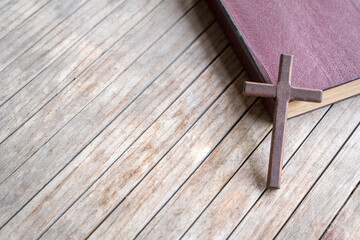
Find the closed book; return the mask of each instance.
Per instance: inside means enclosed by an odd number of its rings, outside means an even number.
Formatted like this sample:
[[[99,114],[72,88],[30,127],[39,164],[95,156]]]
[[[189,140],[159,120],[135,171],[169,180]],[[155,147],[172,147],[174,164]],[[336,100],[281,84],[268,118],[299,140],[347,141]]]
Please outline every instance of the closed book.
[[[207,0],[210,8],[216,17],[234,50],[244,66],[250,80],[260,82],[277,84],[280,54],[290,54],[294,56],[292,75],[292,86],[317,89],[323,89],[323,101],[319,103],[313,103],[297,101],[290,102],[288,110],[288,118],[296,116],[355,95],[360,94],[360,1],[348,0],[332,0],[324,1],[304,0],[300,1],[296,0],[285,1],[277,0],[262,1],[258,0]],[[268,110],[273,113],[274,99],[263,99]]]

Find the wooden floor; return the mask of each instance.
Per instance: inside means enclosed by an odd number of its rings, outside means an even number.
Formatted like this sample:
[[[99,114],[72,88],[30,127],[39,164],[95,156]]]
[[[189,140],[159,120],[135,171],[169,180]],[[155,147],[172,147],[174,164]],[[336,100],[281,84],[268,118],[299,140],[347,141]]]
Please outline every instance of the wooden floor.
[[[260,100],[242,95],[242,86],[247,77],[213,16],[203,1],[189,0],[0,0],[0,239],[84,239],[226,239],[360,239],[360,97],[355,97],[304,115],[288,121],[282,188],[278,190],[265,190],[272,123]]]

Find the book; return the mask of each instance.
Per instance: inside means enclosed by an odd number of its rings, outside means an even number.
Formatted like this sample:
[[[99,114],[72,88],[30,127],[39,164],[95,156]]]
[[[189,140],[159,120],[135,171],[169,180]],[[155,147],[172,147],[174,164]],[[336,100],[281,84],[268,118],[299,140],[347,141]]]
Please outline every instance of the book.
[[[323,89],[323,101],[319,103],[314,103],[295,101],[289,103],[288,112],[288,118],[290,118],[353,96],[360,94],[360,1],[345,0],[341,1],[336,0],[322,1],[307,0],[297,1],[279,1],[271,0],[267,1],[227,0],[207,0],[208,4],[218,21],[233,48],[243,65],[250,79],[254,81],[276,84],[279,66],[280,54],[290,54],[294,56],[292,76],[292,86],[317,89]],[[274,108],[274,100],[263,98],[264,104],[271,114]]]

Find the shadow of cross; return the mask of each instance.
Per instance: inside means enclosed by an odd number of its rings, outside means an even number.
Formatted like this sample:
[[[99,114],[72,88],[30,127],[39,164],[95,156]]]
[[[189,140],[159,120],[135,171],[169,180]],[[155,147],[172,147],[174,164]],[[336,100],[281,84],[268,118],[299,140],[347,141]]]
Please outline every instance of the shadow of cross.
[[[288,55],[282,54],[280,58],[280,64],[278,80],[278,84],[276,85],[263,83],[245,82],[244,89],[244,94],[254,96],[276,98],[273,121],[273,127],[271,147],[267,183],[267,188],[280,188],[283,159],[284,141],[287,118],[287,111],[289,100],[297,100],[315,102],[321,102],[322,98],[322,90],[291,87],[291,77],[293,57],[292,55]]]

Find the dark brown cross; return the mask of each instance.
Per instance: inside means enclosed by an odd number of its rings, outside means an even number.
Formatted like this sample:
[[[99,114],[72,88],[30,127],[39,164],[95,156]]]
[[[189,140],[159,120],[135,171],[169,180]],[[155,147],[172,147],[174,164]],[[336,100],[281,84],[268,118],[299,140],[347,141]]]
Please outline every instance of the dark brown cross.
[[[297,100],[315,102],[321,102],[322,98],[322,91],[320,90],[291,87],[291,76],[293,59],[292,55],[286,55],[282,54],[280,58],[280,65],[277,85],[263,83],[245,82],[244,90],[244,94],[254,96],[267,97],[276,98],[275,103],[275,107],[273,121],[273,127],[271,148],[267,184],[267,188],[280,188],[283,160],[284,138],[287,119],[287,111],[289,100]]]

